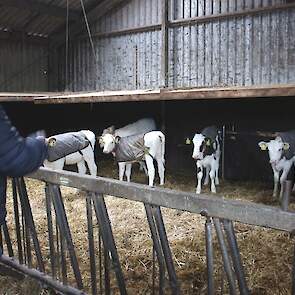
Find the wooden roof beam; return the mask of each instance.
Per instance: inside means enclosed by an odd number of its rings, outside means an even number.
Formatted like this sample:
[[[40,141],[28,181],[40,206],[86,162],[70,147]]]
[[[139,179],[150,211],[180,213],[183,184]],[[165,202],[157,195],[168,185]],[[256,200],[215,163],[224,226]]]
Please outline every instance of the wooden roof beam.
[[[53,5],[47,4],[41,2],[29,0],[0,0],[0,4],[1,6],[12,7],[22,9],[26,9],[33,12],[41,14],[46,15],[52,16],[60,18],[65,18],[67,12],[66,8],[61,7]],[[69,19],[72,20],[76,20],[80,18],[80,13],[77,11],[73,10],[69,10]]]

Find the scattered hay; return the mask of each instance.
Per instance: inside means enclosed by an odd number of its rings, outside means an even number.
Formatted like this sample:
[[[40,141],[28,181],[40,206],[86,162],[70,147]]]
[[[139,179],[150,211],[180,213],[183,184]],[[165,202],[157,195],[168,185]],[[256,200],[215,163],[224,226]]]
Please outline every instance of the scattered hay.
[[[293,241],[287,233],[236,223],[235,228],[242,259],[245,266],[247,281],[252,294],[290,294],[293,247]],[[152,243],[143,205],[139,203],[123,199],[106,196],[106,202],[116,243],[129,294],[151,294],[152,282]],[[204,217],[171,209],[162,208],[163,215],[167,233],[174,259],[177,275],[181,286],[182,294],[206,294],[206,260],[204,230]],[[86,202],[83,193],[77,193],[71,188],[62,187],[62,193],[77,253],[86,290],[90,292],[90,272],[87,235]],[[223,182],[219,190],[224,197],[253,201],[266,204],[277,205],[272,199],[270,186],[261,183],[233,182]],[[41,182],[33,180],[27,180],[27,186],[41,246],[43,252],[49,253],[45,205],[44,186]],[[165,187],[192,192],[196,189],[194,176],[173,176],[167,172],[167,179]],[[214,236],[214,254],[216,275],[215,280],[217,294],[221,294],[222,279],[225,275],[221,266],[221,259],[217,243],[216,236]],[[110,177],[117,178],[117,168],[114,162],[100,163],[99,170],[101,175]],[[138,168],[134,167],[133,182],[146,183],[146,177],[142,172],[137,173]],[[8,196],[8,213],[9,227],[13,226],[12,196]],[[25,288],[16,283],[14,294],[27,294],[25,293],[18,293],[18,289],[25,292]],[[114,276],[112,276],[112,289],[114,295],[118,293]],[[75,281],[71,272],[68,277],[70,282]],[[228,289],[225,283],[223,294],[228,294]],[[95,233],[98,226],[94,218]],[[95,237],[96,243],[98,238],[96,233]],[[207,187],[204,192],[209,192]]]
[[[42,288],[38,282],[32,279],[28,278],[25,279],[20,281],[12,278],[9,278],[0,276],[0,295],[45,295],[49,294],[46,290],[42,289]]]

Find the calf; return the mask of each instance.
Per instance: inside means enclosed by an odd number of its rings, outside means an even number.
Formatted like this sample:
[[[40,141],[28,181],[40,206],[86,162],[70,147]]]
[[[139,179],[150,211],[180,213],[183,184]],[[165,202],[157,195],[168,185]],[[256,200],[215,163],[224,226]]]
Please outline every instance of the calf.
[[[281,186],[280,191],[280,197],[282,197],[283,189],[282,185],[286,179],[293,164],[295,159],[294,155],[295,149],[295,130],[290,131],[278,133],[276,137],[268,142],[261,141],[258,144],[261,150],[268,150],[269,158],[269,162],[273,170],[274,182],[273,197],[277,197],[278,193],[278,183],[280,182]]]
[[[86,169],[85,162],[87,163],[90,173],[93,177],[97,175],[97,167],[95,161],[94,155],[95,135],[92,131],[88,130],[81,130],[83,131],[66,133],[52,136],[48,139],[49,144],[48,153],[48,158],[44,162],[44,166],[51,169],[56,170],[62,170],[65,164],[71,165],[72,164],[77,164],[78,168],[78,172],[81,174],[86,174]]]
[[[160,179],[160,185],[164,185],[164,173],[165,169],[164,166],[165,142],[165,138],[164,134],[160,131],[153,131],[143,134],[138,134],[125,137],[114,136],[113,134],[107,133],[101,137],[101,141],[103,144],[103,153],[110,154],[108,153],[113,153],[118,163],[122,162],[126,162],[130,163],[134,162],[145,161],[147,166],[149,181],[149,185],[153,186],[155,174],[155,170],[153,160],[155,159],[157,163],[158,167],[158,171]]]
[[[132,123],[127,125],[121,128],[117,129],[113,126],[107,128],[103,131],[102,136],[106,134],[111,134],[115,136],[115,137],[118,136],[122,138],[128,136],[137,134],[146,133],[151,131],[156,130],[156,125],[154,119],[150,118],[144,118]],[[125,174],[128,182],[130,182],[132,163],[128,162],[118,162],[119,170],[119,180],[123,180]],[[141,168],[144,169],[147,175],[147,171],[145,166],[143,162],[140,162]],[[102,149],[104,144],[102,140],[100,140],[100,145]]]
[[[196,161],[197,171],[197,184],[196,193],[199,194],[201,193],[201,183],[203,175],[203,169],[206,168],[206,175],[204,184],[207,185],[209,181],[209,174],[211,181],[211,192],[216,194],[216,188],[215,184],[218,185],[219,183],[218,173],[219,169],[219,162],[221,153],[220,146],[220,142],[217,129],[214,125],[203,129],[201,133],[197,133],[194,135],[193,142],[194,147],[192,157]]]

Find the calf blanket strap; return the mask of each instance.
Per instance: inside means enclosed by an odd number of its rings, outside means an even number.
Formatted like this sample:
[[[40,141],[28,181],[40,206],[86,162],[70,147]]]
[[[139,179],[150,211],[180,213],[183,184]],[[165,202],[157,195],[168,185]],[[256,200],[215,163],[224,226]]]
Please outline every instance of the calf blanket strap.
[[[80,131],[81,132],[73,132],[65,133],[57,135],[50,137],[56,139],[56,142],[54,146],[48,146],[48,155],[47,159],[50,163],[51,162],[55,161],[75,152],[79,152],[85,148],[90,144],[89,140],[86,137],[84,133]]]
[[[144,160],[144,156],[149,153],[149,148],[144,145],[144,138],[145,132],[144,134],[140,133],[142,134],[137,134],[125,137],[120,138],[119,142],[117,143],[114,151],[117,162],[136,162]]]

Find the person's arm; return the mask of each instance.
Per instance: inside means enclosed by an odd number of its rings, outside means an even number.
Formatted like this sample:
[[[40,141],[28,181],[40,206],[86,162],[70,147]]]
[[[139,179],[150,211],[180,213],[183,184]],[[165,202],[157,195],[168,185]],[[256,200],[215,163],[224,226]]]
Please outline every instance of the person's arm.
[[[22,176],[35,170],[42,165],[45,158],[47,154],[47,147],[44,138],[25,138],[21,137],[15,127],[13,127],[4,110],[0,105],[0,174],[13,177]]]

